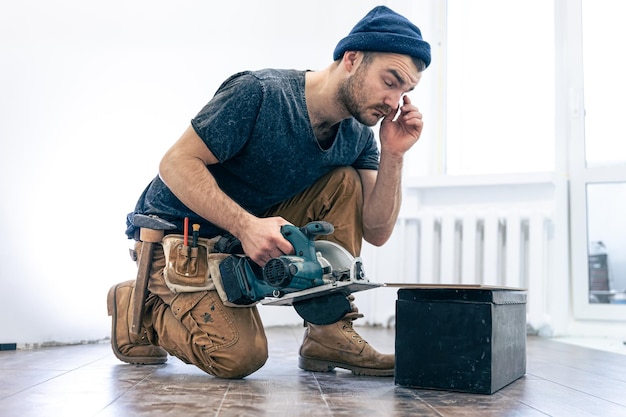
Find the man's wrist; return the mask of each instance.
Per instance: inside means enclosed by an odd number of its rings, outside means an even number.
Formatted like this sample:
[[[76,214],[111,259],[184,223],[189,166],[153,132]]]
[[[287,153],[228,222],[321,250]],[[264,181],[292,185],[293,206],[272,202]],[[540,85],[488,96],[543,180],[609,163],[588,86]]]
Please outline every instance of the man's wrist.
[[[384,161],[388,163],[391,163],[395,165],[400,165],[400,167],[403,163],[404,157],[405,152],[393,152],[382,149],[381,151],[381,155],[380,157],[381,163]]]
[[[250,229],[251,224],[254,216],[247,212],[243,210],[241,212],[234,216],[234,219],[228,231],[233,235],[241,240],[242,235],[245,234],[245,231]]]

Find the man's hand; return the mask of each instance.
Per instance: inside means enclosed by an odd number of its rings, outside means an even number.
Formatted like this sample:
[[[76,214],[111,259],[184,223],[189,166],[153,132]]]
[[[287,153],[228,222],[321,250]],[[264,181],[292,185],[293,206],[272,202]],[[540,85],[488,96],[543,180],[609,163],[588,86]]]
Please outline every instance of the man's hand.
[[[294,249],[291,243],[282,236],[281,231],[281,226],[291,223],[280,217],[259,218],[253,217],[239,233],[237,237],[240,241],[245,254],[260,266],[264,266],[270,259],[284,255],[294,254]]]
[[[382,120],[380,128],[380,138],[382,151],[388,152],[390,154],[397,157],[402,157],[417,141],[420,137],[422,131],[423,125],[422,115],[419,111],[416,106],[412,105],[409,97],[405,95],[403,98],[403,103],[399,108],[400,113],[394,122],[394,120],[397,110],[390,113]]]

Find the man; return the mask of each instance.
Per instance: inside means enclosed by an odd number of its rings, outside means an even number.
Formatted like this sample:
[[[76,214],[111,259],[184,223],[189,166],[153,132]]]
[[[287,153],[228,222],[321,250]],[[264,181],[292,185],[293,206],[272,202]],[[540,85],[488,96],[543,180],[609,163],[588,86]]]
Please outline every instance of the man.
[[[333,64],[321,71],[264,70],[240,73],[230,77],[161,160],[159,174],[146,189],[128,219],[128,235],[136,238],[135,215],[155,215],[176,225],[179,234],[185,217],[200,225],[200,235],[209,238],[230,233],[239,240],[246,255],[260,267],[274,257],[293,253],[293,247],[282,235],[279,228],[287,223],[301,226],[313,220],[323,220],[335,225],[334,234],[324,237],[339,244],[358,257],[363,239],[374,245],[384,245],[394,228],[401,202],[401,172],[404,154],[419,138],[423,127],[422,116],[406,94],[415,88],[430,60],[430,47],[414,24],[383,5],[372,9],[335,48]],[[217,291],[172,292],[164,282],[165,252],[157,243],[152,258],[142,330],[138,336],[129,333],[130,309],[135,294],[133,281],[115,285],[108,293],[108,309],[113,318],[112,345],[116,356],[127,363],[164,363],[169,353],[218,377],[242,378],[261,368],[267,359],[267,341],[256,307],[236,308],[225,306]],[[394,355],[378,353],[353,330],[352,321],[360,316],[355,308],[336,324],[324,326],[307,323],[298,366],[310,371],[329,371],[339,366],[356,374],[389,376],[394,374]],[[380,121],[380,153],[371,128]]]

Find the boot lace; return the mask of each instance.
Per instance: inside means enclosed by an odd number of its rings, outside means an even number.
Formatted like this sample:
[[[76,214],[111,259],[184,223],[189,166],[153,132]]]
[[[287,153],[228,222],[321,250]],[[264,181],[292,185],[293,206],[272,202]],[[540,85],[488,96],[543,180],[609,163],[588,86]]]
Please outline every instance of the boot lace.
[[[352,339],[356,341],[359,344],[366,343],[360,335],[355,331],[353,327],[353,323],[352,319],[348,319],[350,320],[345,320],[342,326],[342,330],[349,334]]]

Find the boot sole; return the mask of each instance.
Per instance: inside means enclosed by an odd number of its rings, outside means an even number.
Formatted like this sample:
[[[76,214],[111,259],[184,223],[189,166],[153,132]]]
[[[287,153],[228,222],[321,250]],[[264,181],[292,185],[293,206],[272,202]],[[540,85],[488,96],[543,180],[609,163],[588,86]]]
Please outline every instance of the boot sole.
[[[162,364],[167,361],[167,357],[135,357],[122,354],[117,347],[116,333],[117,315],[117,307],[116,290],[118,286],[116,285],[109,289],[107,297],[107,305],[108,315],[112,317],[111,345],[114,355],[120,360],[129,364],[142,365],[153,365]]]
[[[299,368],[307,371],[318,372],[329,372],[336,368],[340,368],[350,370],[354,375],[371,376],[394,376],[395,369],[384,369],[366,368],[337,362],[315,359],[307,358],[300,356],[299,359]]]

